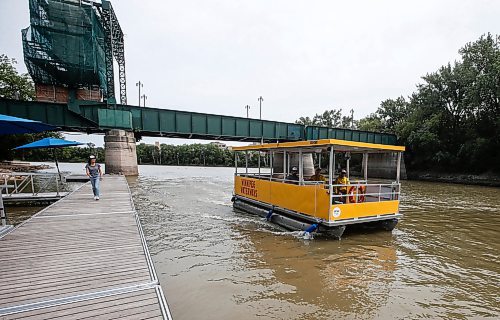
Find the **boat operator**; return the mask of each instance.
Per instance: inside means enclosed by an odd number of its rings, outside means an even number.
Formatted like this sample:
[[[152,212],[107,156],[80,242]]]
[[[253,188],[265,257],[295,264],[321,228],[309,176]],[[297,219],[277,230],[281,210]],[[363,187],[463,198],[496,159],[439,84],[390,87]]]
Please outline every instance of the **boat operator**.
[[[326,182],[326,181],[325,177],[321,174],[321,168],[317,167],[315,169],[315,173],[312,177],[311,175],[310,181],[315,181],[324,182],[322,183]]]
[[[337,195],[341,195],[343,196],[338,198],[341,202],[346,203],[347,193],[348,188],[347,185],[349,185],[349,180],[346,175],[347,175],[347,171],[344,169],[342,169],[340,174],[336,179],[334,182],[335,185],[343,185],[335,187],[335,194]]]
[[[297,181],[299,181],[298,170],[298,168],[294,166],[294,167],[291,168],[291,174],[286,177],[286,180]],[[291,182],[294,183],[296,182]]]

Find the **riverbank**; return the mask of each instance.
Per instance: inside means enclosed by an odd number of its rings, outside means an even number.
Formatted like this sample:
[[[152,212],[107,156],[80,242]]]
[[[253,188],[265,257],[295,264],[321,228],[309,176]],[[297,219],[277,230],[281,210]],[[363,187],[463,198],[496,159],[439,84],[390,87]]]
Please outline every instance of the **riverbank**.
[[[29,162],[19,161],[3,161],[1,162],[0,163],[0,173],[21,172],[33,172],[39,170],[51,169],[51,166],[43,164],[39,164],[33,165]]]
[[[492,173],[486,173],[478,175],[470,174],[447,173],[437,172],[407,172],[408,180],[416,180],[432,182],[438,182],[458,184],[476,185],[481,186],[496,187],[500,187],[500,176]]]

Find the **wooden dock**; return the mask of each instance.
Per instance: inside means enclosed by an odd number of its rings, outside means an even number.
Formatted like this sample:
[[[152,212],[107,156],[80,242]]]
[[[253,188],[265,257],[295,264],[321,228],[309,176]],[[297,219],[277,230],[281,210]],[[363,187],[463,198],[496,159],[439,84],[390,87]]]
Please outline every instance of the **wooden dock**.
[[[172,318],[156,274],[126,180],[123,176],[105,176],[101,184],[101,200],[94,202],[89,182],[69,195],[41,211],[0,239],[0,319],[168,319]]]

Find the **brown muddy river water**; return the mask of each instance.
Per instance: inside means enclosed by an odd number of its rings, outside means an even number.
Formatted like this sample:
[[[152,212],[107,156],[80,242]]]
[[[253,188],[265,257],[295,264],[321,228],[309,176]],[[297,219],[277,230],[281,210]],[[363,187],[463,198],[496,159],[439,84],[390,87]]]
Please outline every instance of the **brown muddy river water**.
[[[136,207],[140,216],[157,272],[175,320],[212,319],[417,319],[422,318],[473,319],[500,318],[500,189],[472,186],[409,181],[403,182],[401,211],[404,217],[393,232],[347,232],[340,241],[319,237],[312,240],[304,240],[255,216],[234,212],[230,200],[232,193],[234,168],[222,168],[140,166],[140,176],[129,180]],[[19,221],[32,214],[31,208],[12,209],[11,217]],[[69,170],[78,172],[81,166],[68,166]]]
[[[401,208],[404,218],[393,232],[345,233],[341,241],[318,237],[310,241],[298,238],[296,233],[285,231],[254,216],[233,212],[231,204],[233,168],[142,167],[140,176],[129,181],[160,280],[175,319],[381,319],[438,318],[463,319],[500,317],[500,189],[424,182],[404,182]]]

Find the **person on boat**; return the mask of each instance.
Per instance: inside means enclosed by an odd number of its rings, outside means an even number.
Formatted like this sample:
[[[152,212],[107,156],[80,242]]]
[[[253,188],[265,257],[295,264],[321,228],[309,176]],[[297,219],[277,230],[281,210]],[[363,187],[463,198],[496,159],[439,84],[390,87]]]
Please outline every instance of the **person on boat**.
[[[92,185],[92,189],[94,196],[94,200],[99,200],[100,192],[99,187],[99,183],[102,178],[103,175],[100,164],[96,164],[96,157],[93,155],[91,155],[85,168],[86,168],[86,173],[87,175],[90,179]]]
[[[299,181],[298,170],[298,168],[294,166],[294,167],[291,168],[291,173],[286,178],[286,180],[297,181]]]
[[[337,195],[341,195],[343,196],[336,198],[339,199],[341,202],[346,203],[347,193],[348,189],[347,185],[349,185],[349,180],[347,177],[347,171],[344,169],[342,169],[340,174],[336,179],[334,182],[334,185],[341,185],[335,187],[335,194]]]
[[[315,173],[312,177],[311,175],[310,181],[313,181],[326,182],[326,181],[325,177],[321,174],[321,168],[317,167],[315,169]]]

